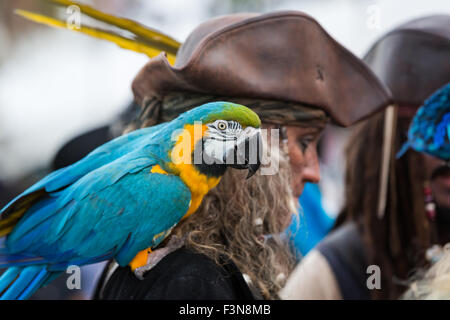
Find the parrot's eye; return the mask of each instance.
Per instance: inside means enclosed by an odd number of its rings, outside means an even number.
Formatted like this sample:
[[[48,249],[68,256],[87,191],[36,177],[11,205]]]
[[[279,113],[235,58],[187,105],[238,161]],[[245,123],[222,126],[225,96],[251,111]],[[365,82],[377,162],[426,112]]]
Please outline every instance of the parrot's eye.
[[[224,131],[222,130],[226,130],[228,126],[227,122],[223,121],[219,121],[221,122],[218,122],[217,127],[218,129]]]

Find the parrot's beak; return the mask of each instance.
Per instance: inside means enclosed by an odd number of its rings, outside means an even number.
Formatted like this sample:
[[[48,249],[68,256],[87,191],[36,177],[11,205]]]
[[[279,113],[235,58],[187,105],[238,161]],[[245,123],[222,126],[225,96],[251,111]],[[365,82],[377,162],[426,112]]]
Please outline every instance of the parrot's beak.
[[[257,164],[253,164],[249,165],[248,170],[249,170],[246,179],[248,179],[254,175],[259,169],[261,164],[259,161]]]
[[[233,164],[229,165],[233,168],[238,169],[249,169],[247,180],[251,177],[257,172],[261,165],[262,151],[262,141],[260,129],[251,128],[247,128],[244,132],[242,137],[238,141],[235,147],[234,154],[234,159]]]

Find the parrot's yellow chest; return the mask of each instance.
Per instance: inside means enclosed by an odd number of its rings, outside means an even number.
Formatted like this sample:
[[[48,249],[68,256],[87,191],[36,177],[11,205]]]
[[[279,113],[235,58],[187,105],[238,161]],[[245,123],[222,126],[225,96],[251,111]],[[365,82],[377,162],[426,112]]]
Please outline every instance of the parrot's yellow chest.
[[[176,165],[171,169],[175,168],[179,171],[179,175],[182,180],[189,188],[191,192],[191,201],[188,210],[182,219],[185,219],[197,210],[201,203],[204,196],[220,182],[220,178],[209,178],[205,175],[199,173],[193,165],[186,165]],[[133,272],[140,267],[145,266],[148,262],[148,257],[151,252],[150,248],[140,251],[129,264]],[[151,168],[151,173],[168,174],[168,173],[158,165],[156,165]]]
[[[189,216],[197,210],[201,203],[204,196],[213,188],[217,185],[221,178],[209,178],[203,174],[199,174],[197,170],[186,167],[183,167],[183,171],[180,173],[180,177],[184,183],[188,186],[191,192],[191,199],[188,211],[186,213],[183,219],[187,218]],[[159,165],[152,166],[151,173],[169,174],[162,169]]]
[[[183,182],[187,185],[191,192],[191,202],[188,210],[183,218],[184,220],[186,218],[196,211],[200,205],[204,196],[219,183],[221,177],[210,177],[198,171],[194,164],[192,162],[192,154],[196,144],[203,136],[207,129],[206,125],[186,125],[182,133],[178,137],[170,156],[173,161],[169,166],[172,171],[177,173]]]

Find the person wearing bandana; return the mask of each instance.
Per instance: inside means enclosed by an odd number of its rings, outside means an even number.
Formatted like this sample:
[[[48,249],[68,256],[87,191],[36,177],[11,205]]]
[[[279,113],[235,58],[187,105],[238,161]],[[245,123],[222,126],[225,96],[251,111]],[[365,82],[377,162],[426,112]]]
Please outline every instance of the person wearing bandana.
[[[332,232],[312,251],[305,258],[291,275],[281,294],[284,299],[397,299],[409,287],[409,277],[415,269],[431,265],[440,257],[444,246],[450,239],[450,171],[445,160],[435,156],[409,149],[400,159],[395,156],[408,138],[407,133],[413,116],[431,95],[450,81],[450,15],[436,15],[416,19],[402,25],[387,33],[376,42],[363,59],[391,91],[396,107],[388,114],[389,109],[383,114],[379,114],[358,125],[347,147],[346,196],[345,205]],[[380,144],[387,135],[392,139]]]

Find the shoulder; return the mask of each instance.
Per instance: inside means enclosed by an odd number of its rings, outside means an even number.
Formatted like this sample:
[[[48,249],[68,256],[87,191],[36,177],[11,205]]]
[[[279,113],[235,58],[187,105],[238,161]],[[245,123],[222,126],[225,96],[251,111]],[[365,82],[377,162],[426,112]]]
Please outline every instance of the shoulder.
[[[366,270],[368,266],[366,252],[361,233],[356,222],[351,222],[341,226],[329,234],[324,240],[320,242],[316,248],[319,253],[326,259],[336,277],[344,299],[369,299],[370,296],[366,285],[367,275]]]
[[[285,300],[340,300],[342,297],[340,290],[332,269],[323,255],[315,249],[313,249],[305,256],[292,272],[287,281],[285,286],[280,293],[280,297]]]
[[[109,299],[169,299],[173,300],[182,299],[252,299],[251,293],[241,274],[234,264],[228,262],[222,266],[217,264],[206,256],[181,247],[165,257],[151,270],[144,275],[144,280],[137,279],[129,267],[119,267],[110,278],[103,291],[102,298]]]
[[[160,282],[167,281],[172,281],[175,279],[196,279],[201,281],[214,283],[227,280],[234,274],[230,274],[225,265],[223,266],[217,264],[205,255],[198,253],[186,248],[181,248],[166,256],[166,257],[153,269],[145,274],[145,279],[154,279]]]
[[[361,299],[369,299],[370,295],[366,285],[367,275],[366,271],[367,267],[365,250],[360,232],[356,223],[348,223],[336,229],[325,238],[311,251],[302,259],[290,276],[281,294],[284,299],[342,299],[346,300]]]

